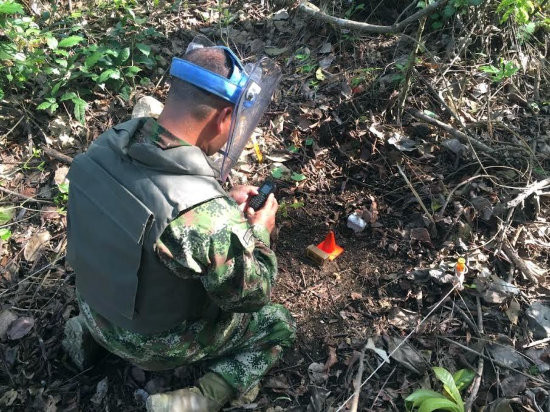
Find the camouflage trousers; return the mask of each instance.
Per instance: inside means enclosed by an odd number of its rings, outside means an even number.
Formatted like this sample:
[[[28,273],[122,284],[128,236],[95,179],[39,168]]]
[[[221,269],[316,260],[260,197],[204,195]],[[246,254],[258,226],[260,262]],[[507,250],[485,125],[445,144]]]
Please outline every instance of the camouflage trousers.
[[[79,300],[81,312],[94,339],[111,352],[146,370],[163,370],[175,368],[199,361],[206,361],[209,369],[218,374],[238,393],[243,393],[257,384],[266,373],[279,359],[284,349],[291,346],[295,338],[295,322],[287,309],[280,305],[270,304],[253,313],[223,313],[216,319],[185,322],[169,331],[152,335],[141,335],[115,326],[98,314],[93,312],[85,302]]]

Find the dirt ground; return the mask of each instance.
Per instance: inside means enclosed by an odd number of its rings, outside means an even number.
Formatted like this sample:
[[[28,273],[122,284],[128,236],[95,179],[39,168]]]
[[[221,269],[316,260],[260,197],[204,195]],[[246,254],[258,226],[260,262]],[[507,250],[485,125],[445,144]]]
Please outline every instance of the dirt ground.
[[[237,17],[223,26],[214,12],[207,20],[203,14],[216,2],[190,2],[192,7],[150,12],[150,24],[161,25],[166,36],[152,48],[167,61],[199,31],[249,57],[268,53],[283,68],[283,81],[257,135],[265,161],[260,164],[252,151],[234,173],[233,182],[260,183],[265,176],[278,180],[280,211],[273,245],[279,260],[279,274],[272,299],[287,306],[298,323],[297,343],[265,378],[258,397],[230,410],[305,411],[348,410],[362,359],[364,364],[358,410],[403,411],[406,397],[419,387],[441,389],[430,368],[441,365],[452,372],[465,368],[479,372],[473,409],[499,401],[503,410],[547,410],[550,362],[548,343],[525,347],[536,339],[524,313],[534,301],[549,301],[548,266],[550,243],[548,183],[530,191],[534,183],[549,178],[550,149],[547,65],[528,45],[521,46],[533,65],[540,64],[538,112],[519,102],[513,93],[532,102],[535,79],[529,70],[499,84],[492,83],[478,68],[479,49],[495,53],[503,47],[513,56],[505,35],[475,22],[477,18],[491,19],[488,9],[482,15],[468,14],[438,30],[427,29],[422,38],[425,49],[410,72],[403,68],[413,48],[417,27],[414,23],[402,34],[361,34],[341,30],[302,16],[292,3],[283,14],[275,1],[264,7],[257,2],[232,2],[228,10]],[[167,91],[165,66],[151,74],[152,86],[138,86],[129,102],[99,92],[88,110],[85,128],[61,114],[76,141],[62,146],[46,112],[33,113],[23,95],[17,104],[1,103],[2,190],[1,206],[16,206],[16,216],[9,222],[12,238],[2,243],[0,306],[0,410],[86,410],[143,411],[142,390],[151,393],[192,385],[202,371],[200,365],[159,373],[146,372],[106,353],[90,370],[78,371],[61,350],[63,323],[78,312],[74,294],[74,274],[64,261],[66,217],[59,210],[58,179],[63,179],[68,163],[44,150],[33,156],[32,148],[45,147],[45,134],[54,140],[46,146],[71,157],[81,152],[106,128],[129,118],[134,103],[145,94],[162,100]],[[344,253],[320,268],[305,257],[306,246],[320,243],[331,229]],[[394,23],[399,13],[384,2],[378,10],[361,9],[352,18],[384,25]],[[459,257],[467,257],[468,269],[464,288],[457,287],[453,269]],[[357,234],[345,225],[350,214],[356,212],[366,221],[366,228]],[[419,116],[414,111],[431,114],[453,129],[452,133]],[[454,38],[470,33],[472,40],[459,54]],[[468,137],[457,138],[457,130],[488,146],[488,151],[468,145]],[[346,2],[334,2],[331,12],[343,16]],[[486,101],[479,85],[492,88],[495,97]],[[404,82],[409,74],[412,79],[400,110]],[[277,175],[279,171],[294,173],[295,179]],[[463,390],[465,401],[473,390]],[[389,363],[381,363],[392,352]]]

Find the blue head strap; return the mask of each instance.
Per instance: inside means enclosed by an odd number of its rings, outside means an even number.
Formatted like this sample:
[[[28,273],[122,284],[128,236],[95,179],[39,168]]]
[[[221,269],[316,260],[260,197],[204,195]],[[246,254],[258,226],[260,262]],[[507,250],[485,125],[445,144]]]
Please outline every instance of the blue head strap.
[[[175,57],[172,61],[170,71],[170,75],[182,80],[190,83],[199,88],[209,92],[236,105],[247,82],[248,78],[240,61],[234,53],[229,48],[221,46],[214,46],[223,50],[231,60],[233,67],[230,78],[226,78],[218,74],[185,60]]]

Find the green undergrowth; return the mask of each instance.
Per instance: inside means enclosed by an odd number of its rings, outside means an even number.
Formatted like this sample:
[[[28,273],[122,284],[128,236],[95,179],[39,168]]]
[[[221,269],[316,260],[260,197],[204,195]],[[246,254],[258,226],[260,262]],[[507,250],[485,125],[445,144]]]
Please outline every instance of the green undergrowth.
[[[39,109],[54,114],[64,104],[77,120],[84,124],[87,106],[96,93],[107,94],[117,94],[127,101],[135,85],[150,83],[149,77],[158,62],[152,51],[151,45],[160,35],[149,22],[147,12],[133,1],[97,2],[88,2],[86,8],[71,12],[54,8],[42,12],[39,16],[32,14],[20,3],[13,0],[0,0],[0,32],[4,33],[0,38],[0,99],[10,100],[15,95],[23,96]]]

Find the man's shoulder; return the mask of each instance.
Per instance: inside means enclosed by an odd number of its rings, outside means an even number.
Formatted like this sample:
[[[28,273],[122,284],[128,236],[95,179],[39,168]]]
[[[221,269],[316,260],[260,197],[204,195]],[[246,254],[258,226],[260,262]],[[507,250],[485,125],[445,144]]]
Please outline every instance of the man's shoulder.
[[[171,223],[171,226],[187,226],[199,231],[204,231],[210,233],[216,232],[232,226],[236,224],[241,224],[244,219],[242,214],[234,200],[228,197],[216,197],[193,207],[183,213]]]

